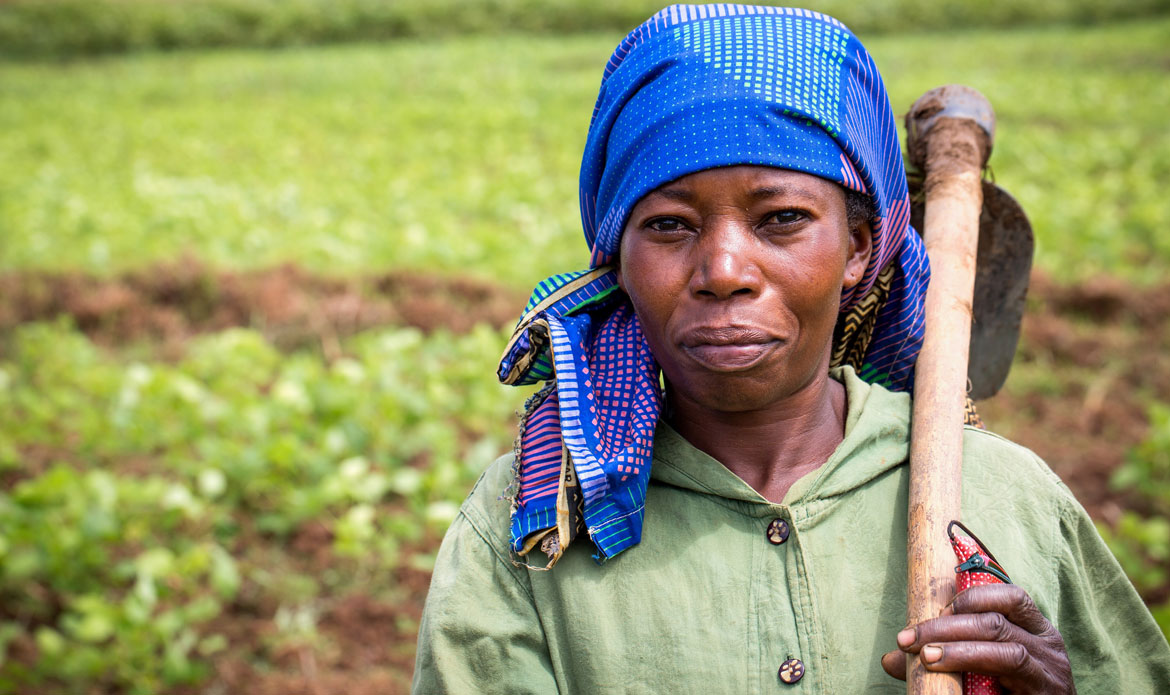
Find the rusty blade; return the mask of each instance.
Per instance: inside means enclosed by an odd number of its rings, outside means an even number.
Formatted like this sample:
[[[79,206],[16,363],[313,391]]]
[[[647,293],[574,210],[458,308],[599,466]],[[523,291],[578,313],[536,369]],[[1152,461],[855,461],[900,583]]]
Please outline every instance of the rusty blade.
[[[983,181],[983,206],[981,211],[968,374],[971,384],[971,399],[980,400],[994,396],[1006,381],[1017,347],[1034,253],[1034,240],[1030,223],[1021,206],[1010,194],[993,183]],[[924,209],[920,178],[910,176],[909,181],[912,205],[911,220],[916,230],[922,230]]]

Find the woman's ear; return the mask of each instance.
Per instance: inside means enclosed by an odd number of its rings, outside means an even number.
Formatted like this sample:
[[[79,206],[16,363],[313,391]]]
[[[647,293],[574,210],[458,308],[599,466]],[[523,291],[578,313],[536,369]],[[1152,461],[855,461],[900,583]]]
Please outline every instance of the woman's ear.
[[[850,224],[849,235],[849,255],[846,261],[843,283],[843,289],[851,289],[861,281],[869,262],[873,250],[872,245],[873,241],[872,228],[868,220],[861,220]]]

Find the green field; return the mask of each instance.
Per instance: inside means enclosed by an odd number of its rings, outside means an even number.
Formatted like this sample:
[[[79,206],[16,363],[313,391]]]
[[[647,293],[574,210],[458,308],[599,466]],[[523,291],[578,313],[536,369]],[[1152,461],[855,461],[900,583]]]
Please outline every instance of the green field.
[[[0,691],[85,693],[236,692],[230,684],[263,680],[276,692],[312,692],[310,673],[347,673],[395,694],[407,684],[419,594],[406,580],[426,576],[438,538],[483,466],[509,448],[524,393],[496,385],[492,371],[506,333],[488,325],[458,333],[385,325],[321,348],[282,351],[261,316],[245,328],[196,336],[174,355],[149,341],[98,346],[82,332],[103,335],[100,315],[93,326],[35,320],[0,333]],[[546,275],[586,264],[577,215],[576,170],[602,67],[618,33],[533,38],[505,36],[288,49],[153,53],[68,62],[0,62],[0,275],[35,270],[111,275],[192,256],[217,269],[262,268],[287,262],[343,280],[397,269],[487,279],[519,294]],[[1164,130],[1170,107],[1170,17],[1102,26],[883,36],[867,42],[882,68],[898,113],[929,87],[952,81],[977,86],[996,104],[1000,128],[992,164],[997,181],[1018,196],[1037,228],[1039,267],[1066,284],[1105,272],[1137,286],[1163,282],[1170,265],[1170,140]],[[1116,482],[1134,503],[1109,538],[1169,633],[1170,410],[1154,407],[1154,433],[1129,458]],[[1025,409],[1044,399],[1081,406],[1116,375],[1093,362],[1069,368],[1049,341],[1027,346],[1008,402]],[[349,600],[360,596],[386,607],[388,661],[345,672],[346,631],[333,624]],[[1132,322],[1104,331],[1141,356],[1142,326]],[[1139,408],[1170,394],[1157,380],[1134,391]],[[1071,341],[1088,342],[1096,328],[1074,311]],[[325,680],[324,691],[361,692],[352,681]],[[1165,346],[1167,323],[1153,323],[1152,343]]]
[[[0,57],[33,58],[61,58],[125,52],[235,46],[269,47],[313,45],[327,43],[514,33],[556,35],[603,31],[626,32],[667,4],[657,0],[78,0],[6,0],[0,4]],[[1094,0],[1045,0],[1041,2],[946,0],[870,0],[862,4],[851,0],[816,0],[799,6],[836,16],[861,36],[905,32],[907,27],[925,30],[1017,27],[1038,24],[1091,24],[1165,14],[1170,8],[1168,0],[1133,0],[1105,3]]]
[[[0,378],[0,522],[0,692],[88,692],[98,684],[118,692],[154,693],[209,677],[208,662],[229,649],[256,650],[261,664],[281,645],[316,645],[314,617],[329,598],[358,591],[392,603],[406,600],[391,574],[399,566],[429,569],[435,540],[455,516],[459,501],[487,463],[510,448],[512,417],[523,395],[507,394],[490,377],[502,334],[484,326],[454,340],[447,332],[425,336],[411,328],[372,332],[346,344],[346,357],[326,364],[313,353],[282,355],[253,331],[228,331],[194,341],[177,364],[115,360],[68,327],[31,323],[7,337]],[[232,644],[208,623],[243,600],[300,619],[277,624],[265,644]],[[289,544],[298,530],[323,523],[328,532],[329,566],[311,568]],[[20,641],[37,649],[33,662],[4,659],[7,646]]]
[[[66,64],[0,64],[0,268],[82,268],[106,272],[191,253],[218,265],[266,265],[290,259],[331,274],[395,266],[469,272],[524,287],[553,272],[580,267],[585,260],[576,207],[576,170],[602,66],[616,35],[563,38],[488,38],[263,52],[177,53]],[[933,85],[959,81],[983,90],[999,111],[999,135],[992,165],[999,182],[1015,193],[1034,219],[1040,266],[1070,280],[1106,271],[1144,282],[1164,277],[1170,266],[1170,203],[1160,186],[1170,178],[1170,140],[1164,133],[1170,90],[1165,89],[1170,19],[1104,27],[885,37],[869,42],[886,77],[896,113]]]

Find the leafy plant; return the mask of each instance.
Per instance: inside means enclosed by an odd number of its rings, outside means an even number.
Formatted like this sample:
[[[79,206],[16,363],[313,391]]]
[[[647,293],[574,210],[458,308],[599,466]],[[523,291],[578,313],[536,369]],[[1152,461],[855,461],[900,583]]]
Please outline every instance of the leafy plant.
[[[1170,516],[1170,405],[1156,403],[1149,409],[1150,429],[1147,438],[1128,455],[1126,463],[1116,471],[1111,480],[1111,485],[1114,489],[1130,491],[1145,507],[1144,511],[1164,519]]]
[[[1098,523],[1099,530],[1128,576],[1140,593],[1147,593],[1165,586],[1170,579],[1170,522],[1163,518],[1145,518],[1131,512],[1124,512],[1115,528]]]
[[[504,336],[484,326],[462,336],[394,328],[361,335],[346,344],[348,356],[328,364],[312,352],[280,356],[256,332],[228,331],[192,342],[187,356],[179,362],[123,362],[98,350],[66,323],[23,325],[9,340],[9,357],[0,362],[0,434],[17,482],[0,491],[0,644],[21,640],[35,646],[36,660],[7,664],[0,685],[73,690],[102,686],[121,692],[153,693],[206,678],[209,659],[227,644],[214,630],[214,620],[247,590],[252,600],[271,605],[279,637],[274,647],[314,643],[314,613],[322,590],[318,580],[295,569],[299,561],[286,543],[292,533],[310,523],[326,527],[336,562],[387,569],[413,558],[402,556],[403,546],[445,529],[467,488],[491,458],[508,448],[513,410],[523,397],[490,382],[491,362]]]
[[[1170,407],[1156,402],[1150,409],[1150,431],[1145,440],[1129,453],[1126,463],[1114,473],[1110,486],[1131,495],[1140,511],[1125,511],[1114,528],[1099,524],[1100,531],[1138,591],[1146,595],[1158,593],[1165,596],[1170,580],[1170,464]],[[1163,604],[1151,608],[1165,635],[1170,636],[1170,599]]]

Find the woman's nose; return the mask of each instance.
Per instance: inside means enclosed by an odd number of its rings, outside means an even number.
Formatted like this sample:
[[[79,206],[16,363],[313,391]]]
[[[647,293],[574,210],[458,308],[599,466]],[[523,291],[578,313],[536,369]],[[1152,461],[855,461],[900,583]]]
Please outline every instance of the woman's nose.
[[[707,226],[700,235],[700,240],[695,249],[697,256],[691,287],[692,294],[715,299],[727,299],[737,296],[751,296],[759,293],[761,280],[760,270],[753,253],[755,236],[749,224],[731,222],[719,222]]]

